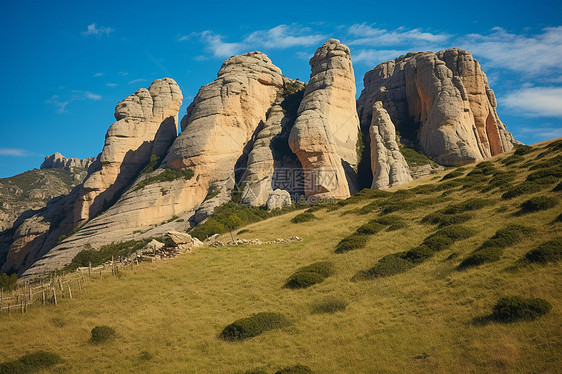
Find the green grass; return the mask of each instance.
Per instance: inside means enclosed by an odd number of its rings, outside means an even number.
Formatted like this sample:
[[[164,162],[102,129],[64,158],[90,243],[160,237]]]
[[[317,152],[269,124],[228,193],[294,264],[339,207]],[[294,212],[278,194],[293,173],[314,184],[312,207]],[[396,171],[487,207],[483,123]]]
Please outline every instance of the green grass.
[[[427,164],[436,165],[434,162],[425,155],[410,148],[400,147],[400,151],[408,165],[409,166],[422,166]]]
[[[27,314],[0,314],[2,361],[10,363],[31,352],[43,350],[58,354],[63,360],[54,370],[67,373],[194,372],[240,373],[256,368],[270,374],[284,368],[305,365],[316,373],[405,373],[556,372],[562,363],[559,352],[562,344],[562,298],[560,261],[529,264],[510,271],[530,251],[559,237],[560,222],[553,223],[560,214],[559,206],[527,215],[517,215],[518,206],[532,196],[524,195],[504,201],[497,192],[460,188],[455,179],[439,182],[444,172],[400,187],[412,193],[397,192],[395,188],[384,192],[385,196],[354,198],[337,210],[319,209],[313,213],[319,219],[303,224],[292,224],[291,219],[303,211],[291,211],[244,224],[249,237],[266,241],[295,236],[303,238],[300,242],[217,247],[204,246],[170,260],[141,264],[133,269],[124,269],[119,277],[94,278],[84,285],[82,293],[73,288],[73,299],[60,298],[57,306],[30,305]],[[536,319],[505,323],[490,319],[486,324],[475,324],[473,319],[484,315],[489,316],[500,299],[513,295],[529,299],[541,298],[552,305],[550,311]],[[293,324],[239,341],[224,340],[218,336],[231,323],[263,311],[281,314]],[[512,237],[502,230],[512,225],[524,226],[535,230],[505,248],[497,261],[457,272],[458,265],[484,243],[499,233],[497,240]],[[420,222],[430,213],[458,205],[472,199],[487,199],[492,203],[475,210],[452,214],[469,214],[473,217],[461,225],[473,233],[468,238],[465,230],[443,228]],[[329,278],[311,287],[295,290],[281,287],[299,267],[325,261],[333,263],[335,272]],[[361,249],[338,254],[333,251],[341,240],[354,234],[358,228],[373,220],[387,227],[394,221],[406,222],[409,228],[395,231],[382,230],[373,235],[360,235],[368,238]],[[381,203],[396,193],[396,199],[412,200],[421,199],[434,202],[381,216],[381,204],[366,214],[343,214],[376,202]],[[116,329],[116,338],[99,345],[89,343],[92,327],[108,325]],[[313,312],[315,305],[329,297],[347,303],[345,309],[334,312]],[[373,281],[351,282],[358,273],[372,268],[388,255],[389,266],[373,271]],[[438,250],[427,251],[421,244],[428,238],[461,238]],[[509,167],[517,173],[515,184],[523,182],[532,171],[517,165]],[[558,197],[550,186],[533,196]],[[507,172],[506,166],[494,160],[494,168]],[[217,239],[224,241],[231,235],[226,232]],[[550,147],[544,160],[554,157]],[[538,153],[522,155],[528,161]],[[465,174],[475,167],[467,164]]]
[[[168,169],[164,169],[164,171],[156,175],[146,177],[136,184],[134,191],[142,189],[148,185],[160,182],[173,181],[182,178],[186,180],[190,179],[194,176],[194,172],[190,169],[180,170]]]

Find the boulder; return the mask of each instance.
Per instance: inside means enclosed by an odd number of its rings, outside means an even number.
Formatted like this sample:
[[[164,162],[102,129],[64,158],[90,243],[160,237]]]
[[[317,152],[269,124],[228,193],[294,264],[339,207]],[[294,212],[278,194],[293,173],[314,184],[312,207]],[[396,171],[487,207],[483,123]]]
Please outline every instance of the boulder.
[[[288,191],[277,189],[272,192],[269,195],[266,202],[266,206],[268,210],[281,209],[285,207],[291,206],[292,203],[291,196]]]
[[[359,122],[356,111],[355,94],[356,90],[349,48],[335,39],[328,39],[316,52],[310,61],[311,69],[310,80],[306,86],[303,99],[299,108],[297,120],[290,133],[289,144],[294,153],[298,156],[304,170],[305,192],[309,202],[316,202],[325,198],[343,199],[348,197],[357,190],[355,169],[358,163],[356,145],[359,134]]]
[[[370,133],[371,145],[370,149],[371,153],[371,162],[373,177],[372,189],[383,189],[408,182],[412,180],[408,165],[401,152],[396,139],[395,127],[390,118],[390,117],[379,100],[374,104]]]

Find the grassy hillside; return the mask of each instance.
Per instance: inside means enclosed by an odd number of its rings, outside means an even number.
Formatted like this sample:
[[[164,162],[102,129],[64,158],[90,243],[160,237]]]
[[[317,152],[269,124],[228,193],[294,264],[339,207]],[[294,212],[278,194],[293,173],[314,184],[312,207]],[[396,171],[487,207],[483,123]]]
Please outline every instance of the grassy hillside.
[[[412,183],[390,193],[365,192],[338,204],[312,209],[315,219],[293,224],[291,220],[304,211],[295,211],[246,226],[238,238],[269,240],[298,236],[304,240],[286,244],[203,247],[174,259],[140,266],[115,277],[92,281],[71,301],[64,299],[56,306],[30,308],[26,315],[0,315],[0,346],[3,361],[14,361],[26,354],[41,350],[58,354],[64,362],[54,365],[53,372],[127,372],[202,373],[272,372],[301,363],[317,373],[393,373],[556,372],[561,367],[562,333],[562,268],[559,262],[532,263],[522,260],[527,253],[542,244],[561,237],[561,178],[562,140],[532,149],[521,147],[512,155],[501,155],[490,162],[448,171]],[[495,303],[505,295],[544,299],[552,305],[549,313],[534,320],[503,323],[490,318]],[[219,338],[226,325],[261,312],[281,313],[289,323],[245,340]],[[396,274],[386,277],[372,270],[385,256],[410,262]],[[90,330],[103,324],[115,329],[115,337],[105,343],[92,344]],[[303,288],[285,286],[289,277],[305,273],[318,284]],[[331,262],[330,271],[318,278],[310,274],[312,267],[303,268],[316,262]],[[494,254],[479,265],[459,266],[468,258],[483,251]],[[560,246],[553,245],[546,257],[555,260],[560,256]],[[425,239],[443,229],[440,240]],[[412,250],[424,242],[433,249]],[[442,236],[464,232],[449,241]],[[354,245],[337,245],[345,238]],[[413,253],[426,253],[413,261]]]

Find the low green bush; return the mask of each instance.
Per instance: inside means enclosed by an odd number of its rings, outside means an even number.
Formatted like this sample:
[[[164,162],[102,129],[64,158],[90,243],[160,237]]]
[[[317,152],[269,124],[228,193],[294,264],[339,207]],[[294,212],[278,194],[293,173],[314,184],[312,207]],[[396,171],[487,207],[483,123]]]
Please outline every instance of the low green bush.
[[[73,271],[80,267],[87,267],[91,263],[92,266],[97,266],[109,261],[113,257],[128,257],[133,253],[143,248],[146,244],[152,240],[152,238],[137,240],[131,240],[119,243],[113,243],[103,246],[99,249],[85,249],[79,252],[73,259],[70,264],[66,265],[62,270],[69,271]]]
[[[316,219],[316,216],[312,213],[308,212],[304,212],[297,215],[291,219],[291,222],[297,224],[295,223],[300,223],[312,221],[312,220]]]
[[[551,158],[540,162],[536,164],[529,168],[529,170],[548,169],[552,168],[556,168],[561,165],[562,165],[562,155],[558,155],[556,156]]]
[[[147,174],[153,172],[159,165],[161,160],[159,156],[152,154],[147,164],[143,170],[142,169],[141,174]]]
[[[554,168],[544,169],[534,172],[528,175],[526,179],[527,181],[532,182],[543,185],[550,185],[559,182],[562,177],[562,168]]]
[[[562,182],[561,182],[557,184],[552,191],[555,192],[557,192],[562,191]]]
[[[409,167],[422,166],[427,164],[434,165],[436,164],[425,155],[410,148],[400,147],[400,151],[402,154]]]
[[[298,269],[287,279],[287,281],[284,287],[293,289],[306,288],[318,283],[324,282],[324,279],[334,274],[334,265],[330,262],[318,262]]]
[[[528,262],[535,263],[541,263],[556,262],[562,260],[562,238],[556,238],[556,239],[543,243],[536,248],[530,251],[525,254],[525,258]]]
[[[112,328],[108,326],[102,325],[103,326],[98,326],[94,327],[91,331],[91,342],[96,344],[108,341],[114,339],[115,335],[115,330]]]
[[[327,297],[312,304],[311,310],[313,314],[333,313],[347,309],[348,304],[345,300],[334,297]]]
[[[518,144],[514,146],[514,154],[517,155],[522,156],[533,152],[537,150],[537,149],[527,145],[522,144]]]
[[[365,247],[368,237],[367,235],[352,234],[352,235],[343,239],[337,244],[335,252],[338,253],[343,253],[348,251]]]
[[[165,170],[157,175],[150,176],[140,181],[135,187],[134,191],[140,190],[148,185],[160,182],[173,181],[182,178],[186,180],[191,179],[194,175],[193,170],[189,169],[180,170],[170,169],[163,169]]]
[[[482,244],[481,248],[488,247],[499,247],[504,248],[510,246],[519,242],[534,232],[534,229],[525,226],[512,224],[504,228],[497,230],[493,237]]]
[[[369,269],[365,271],[361,271],[355,275],[352,279],[353,280],[373,279],[381,277],[385,277],[403,273],[409,270],[415,266],[413,263],[401,257],[405,254],[401,253],[399,254],[391,254],[384,257],[380,259],[376,265]]]
[[[249,370],[244,372],[243,374],[268,374],[268,372],[264,370],[260,369],[252,369],[254,370]]]
[[[441,251],[449,247],[454,241],[453,239],[447,236],[443,235],[433,235],[428,237],[423,241],[422,245],[426,247],[435,252]]]
[[[359,227],[356,231],[357,234],[364,235],[373,235],[381,231],[384,227],[383,225],[375,221],[371,221]]]
[[[401,223],[403,222],[403,218],[399,216],[387,215],[385,216],[376,218],[371,222],[375,222],[381,225],[389,226],[395,224]]]
[[[290,324],[284,315],[278,313],[268,312],[261,312],[247,318],[240,319],[225,327],[219,336],[222,340],[233,341],[242,340],[260,335],[264,332],[289,326]]]
[[[24,355],[17,360],[1,363],[0,366],[0,374],[22,374],[31,373],[47,369],[62,362],[62,358],[58,354],[44,351],[38,351]]]
[[[499,322],[508,323],[519,321],[527,321],[536,319],[548,313],[552,308],[550,303],[544,299],[536,298],[525,298],[518,296],[512,296],[499,299],[493,309],[492,316],[493,319]]]
[[[478,266],[482,264],[487,263],[498,261],[503,253],[503,248],[497,247],[486,247],[477,250],[464,260],[463,260],[459,266],[459,269],[465,269],[471,267]]]
[[[502,199],[511,199],[519,196],[525,194],[530,194],[538,192],[542,190],[543,186],[533,182],[526,181],[516,186],[511,188],[501,195]]]
[[[501,187],[508,187],[512,181],[513,182],[516,178],[517,174],[513,171],[508,171],[510,172],[497,172],[492,178],[489,182],[489,184],[486,189],[488,191],[494,188]]]
[[[439,212],[446,214],[456,214],[471,211],[479,210],[487,206],[493,205],[496,202],[490,199],[476,198],[472,198],[458,204],[449,205]]]
[[[418,264],[423,262],[428,259],[434,255],[434,250],[428,246],[424,244],[409,250],[403,255],[403,259],[404,259],[414,264]]]
[[[397,222],[388,226],[386,231],[395,231],[409,227],[407,226],[409,225],[405,222]]]
[[[375,199],[389,197],[393,193],[385,190],[375,190],[368,188],[366,188],[344,200],[337,201],[337,206],[346,206],[350,204],[360,203],[366,200],[370,200]]]
[[[527,213],[531,213],[549,209],[554,207],[558,204],[558,200],[556,198],[544,196],[537,196],[527,200],[520,205],[520,213],[524,214]]]
[[[470,214],[466,213],[456,214],[445,214],[441,212],[435,212],[430,214],[429,214],[424,217],[421,222],[436,225],[438,224],[440,228],[441,227],[458,224],[464,223],[468,221],[474,217]]]
[[[5,273],[1,273],[0,276],[0,288],[4,289],[4,291],[11,291],[15,289],[16,287],[18,278],[16,273],[11,273],[13,274],[9,275]]]
[[[428,237],[441,236],[446,236],[454,241],[466,239],[474,235],[474,230],[468,228],[460,225],[452,225],[441,229],[437,231],[433,234]]]
[[[526,159],[520,155],[519,155],[514,154],[510,156],[500,162],[506,166],[509,166],[523,161]]]
[[[275,374],[314,374],[314,373],[308,366],[300,365],[297,365],[293,366],[278,370]]]
[[[465,168],[458,168],[454,170],[445,175],[441,180],[442,181],[444,181],[450,179],[459,177],[463,175],[466,170]]]

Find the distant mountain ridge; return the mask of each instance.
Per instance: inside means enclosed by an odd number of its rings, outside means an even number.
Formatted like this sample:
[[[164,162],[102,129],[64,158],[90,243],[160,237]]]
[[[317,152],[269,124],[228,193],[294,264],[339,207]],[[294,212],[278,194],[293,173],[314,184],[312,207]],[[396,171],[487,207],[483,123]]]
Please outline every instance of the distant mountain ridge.
[[[479,64],[468,51],[453,49],[440,52],[416,52],[381,64],[366,74],[360,99],[355,101],[355,84],[349,48],[335,39],[328,39],[310,60],[311,78],[307,84],[285,77],[266,55],[257,51],[231,57],[223,63],[216,80],[201,88],[181,121],[181,133],[177,136],[178,114],[183,98],[178,84],[168,77],[154,81],[148,89],[141,89],[118,104],[115,111],[116,120],[108,130],[103,150],[97,159],[67,159],[58,153],[47,158],[41,167],[69,167],[86,164],[89,169],[85,180],[64,197],[53,202],[30,217],[22,217],[13,228],[2,236],[0,251],[7,254],[0,271],[16,271],[29,277],[66,265],[87,244],[95,248],[112,242],[149,237],[171,228],[184,231],[208,218],[216,207],[229,201],[236,192],[241,203],[256,206],[281,207],[297,200],[307,200],[311,203],[347,198],[363,187],[382,189],[401,184],[440,168],[428,156],[442,165],[455,165],[476,162],[510,150],[515,142],[496,112],[496,99]],[[183,220],[169,222],[174,216]]]

